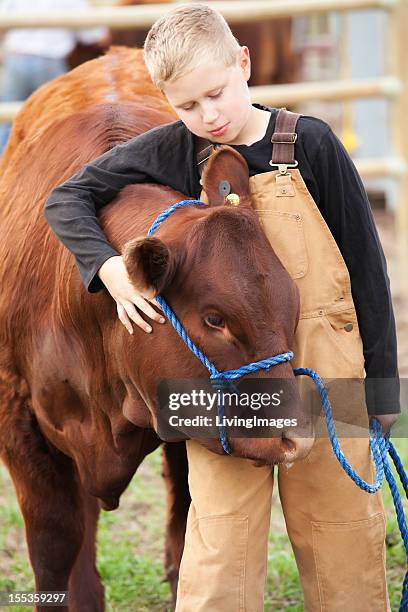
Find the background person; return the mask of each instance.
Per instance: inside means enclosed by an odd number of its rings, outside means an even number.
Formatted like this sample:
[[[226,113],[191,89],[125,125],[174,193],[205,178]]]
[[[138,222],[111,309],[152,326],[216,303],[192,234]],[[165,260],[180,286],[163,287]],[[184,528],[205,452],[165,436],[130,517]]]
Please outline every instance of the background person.
[[[0,99],[3,102],[23,101],[40,86],[67,71],[66,59],[75,47],[77,40],[87,44],[93,43],[104,48],[109,45],[110,36],[107,28],[98,28],[75,30],[64,28],[15,28],[7,31],[4,36],[2,48],[3,56],[3,73],[1,82]],[[2,12],[25,15],[32,14],[80,11],[90,6],[87,0],[36,0],[4,0],[0,8]],[[11,128],[11,124],[4,123],[0,125],[0,154],[4,148],[7,142]]]

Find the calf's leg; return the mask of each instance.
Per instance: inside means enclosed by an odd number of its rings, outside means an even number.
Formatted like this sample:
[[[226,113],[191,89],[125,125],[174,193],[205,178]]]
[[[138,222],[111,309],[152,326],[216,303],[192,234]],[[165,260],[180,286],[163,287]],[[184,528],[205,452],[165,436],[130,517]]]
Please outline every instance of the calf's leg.
[[[72,586],[70,596],[73,602],[68,607],[55,607],[55,610],[67,610],[71,612],[79,610],[96,611],[103,610],[103,591],[95,569],[93,573],[89,568],[94,566],[94,547],[93,542],[98,511],[96,503],[87,498],[79,482],[76,471],[71,459],[64,455],[49,443],[42,434],[34,415],[24,405],[10,407],[9,415],[13,415],[13,422],[8,424],[9,435],[0,446],[0,453],[9,470],[14,483],[19,503],[24,517],[29,555],[35,578],[36,591],[66,591]],[[92,580],[86,586],[82,583],[84,590],[79,595],[75,590],[80,587],[79,570],[85,568],[85,559],[87,559],[87,569],[86,576],[92,576]],[[54,607],[38,606],[38,612],[50,612]],[[82,602],[82,607],[77,607],[78,600]],[[71,582],[70,576],[74,568]]]
[[[85,528],[81,549],[77,557],[71,573],[68,588],[70,595],[70,611],[74,611],[83,612],[84,610],[97,612],[104,610],[104,589],[98,572],[96,568],[96,537],[97,527],[100,510],[100,502],[96,498],[89,495],[84,492],[83,497],[84,524]]]

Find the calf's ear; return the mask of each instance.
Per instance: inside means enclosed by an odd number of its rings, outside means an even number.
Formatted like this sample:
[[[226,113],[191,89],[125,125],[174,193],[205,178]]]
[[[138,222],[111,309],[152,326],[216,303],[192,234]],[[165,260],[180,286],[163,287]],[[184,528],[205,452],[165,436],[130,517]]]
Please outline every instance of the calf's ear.
[[[204,169],[201,182],[209,203],[211,206],[215,206],[227,204],[236,205],[250,206],[251,202],[249,188],[249,172],[247,164],[244,158],[236,151],[232,147],[226,146],[220,146],[215,149],[208,160]],[[238,198],[229,196],[234,193]]]
[[[144,297],[151,298],[160,293],[172,279],[175,269],[175,259],[171,252],[164,242],[155,237],[140,237],[125,243],[123,251],[123,258],[131,282]]]

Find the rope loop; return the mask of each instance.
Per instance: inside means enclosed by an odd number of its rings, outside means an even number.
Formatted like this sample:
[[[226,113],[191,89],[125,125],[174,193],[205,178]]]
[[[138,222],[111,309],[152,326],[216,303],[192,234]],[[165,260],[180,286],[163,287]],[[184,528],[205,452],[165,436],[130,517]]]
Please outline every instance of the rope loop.
[[[372,431],[370,428],[370,445],[375,465],[376,473],[374,483],[369,483],[365,481],[359,476],[348,462],[342,451],[337,437],[332,410],[327,391],[321,378],[315,371],[308,368],[298,368],[294,370],[295,376],[304,375],[309,376],[314,382],[318,390],[322,406],[326,421],[326,426],[333,451],[342,468],[355,483],[359,487],[369,493],[375,493],[381,488],[384,478],[384,471],[380,448],[379,447],[384,439],[382,437],[381,427],[378,421],[376,421],[378,426],[374,425]]]

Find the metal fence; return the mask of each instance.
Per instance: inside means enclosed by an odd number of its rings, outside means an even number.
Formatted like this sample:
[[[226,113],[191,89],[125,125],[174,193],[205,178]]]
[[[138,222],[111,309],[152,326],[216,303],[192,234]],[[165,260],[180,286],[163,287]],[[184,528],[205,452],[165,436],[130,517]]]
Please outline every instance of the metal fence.
[[[267,18],[275,18],[303,16],[334,11],[341,12],[376,8],[388,11],[389,15],[391,65],[394,73],[377,79],[357,80],[341,80],[251,87],[252,100],[274,106],[292,105],[311,100],[341,100],[357,98],[385,97],[392,101],[393,114],[392,137],[394,152],[390,158],[358,160],[357,166],[362,176],[398,176],[399,186],[398,225],[403,236],[403,244],[408,243],[408,180],[407,170],[408,150],[408,129],[405,114],[408,107],[408,69],[406,61],[408,46],[404,23],[408,23],[408,0],[235,0],[231,1],[215,1],[210,4],[220,11],[230,24],[254,22]],[[171,4],[158,4],[121,7],[117,6],[104,6],[106,0],[94,0],[95,7],[75,14],[61,13],[54,14],[18,15],[6,14],[0,10],[0,30],[19,27],[70,27],[75,28],[104,25],[113,28],[128,28],[149,27],[153,22],[171,8]],[[19,103],[0,104],[0,120],[12,120],[20,107]]]

